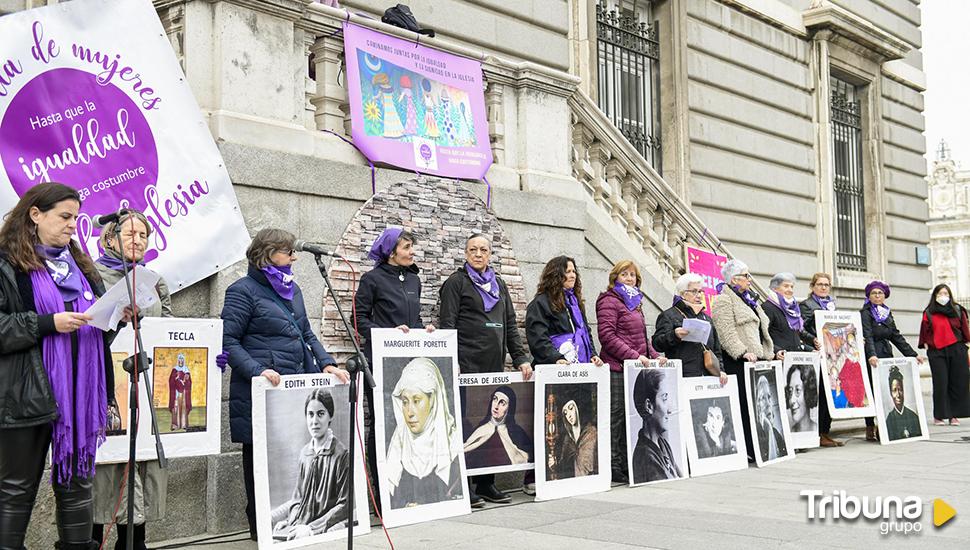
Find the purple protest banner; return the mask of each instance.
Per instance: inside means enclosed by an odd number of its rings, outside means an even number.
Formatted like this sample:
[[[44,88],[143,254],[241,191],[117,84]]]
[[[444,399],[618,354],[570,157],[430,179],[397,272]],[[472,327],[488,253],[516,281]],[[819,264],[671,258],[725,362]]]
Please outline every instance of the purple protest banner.
[[[451,54],[345,22],[344,35],[347,81],[354,143],[370,160],[422,173],[465,179],[482,179],[492,163],[480,62]]]

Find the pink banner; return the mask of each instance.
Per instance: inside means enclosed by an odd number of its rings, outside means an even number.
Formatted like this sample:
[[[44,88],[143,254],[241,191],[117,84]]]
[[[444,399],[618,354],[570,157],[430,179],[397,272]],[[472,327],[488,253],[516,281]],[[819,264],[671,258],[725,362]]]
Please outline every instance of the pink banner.
[[[722,256],[705,250],[688,246],[687,251],[688,259],[687,264],[688,268],[688,272],[700,275],[705,278],[705,303],[708,315],[711,313],[711,301],[717,294],[716,285],[722,282],[721,273],[721,268],[727,260],[727,256]]]

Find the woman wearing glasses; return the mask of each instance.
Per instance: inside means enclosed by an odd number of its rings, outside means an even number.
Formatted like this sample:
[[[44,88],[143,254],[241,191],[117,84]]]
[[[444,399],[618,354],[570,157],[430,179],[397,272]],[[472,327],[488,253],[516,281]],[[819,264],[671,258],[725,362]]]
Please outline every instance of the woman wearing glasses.
[[[682,364],[682,375],[686,377],[709,376],[719,376],[723,386],[727,381],[727,376],[721,368],[721,346],[711,318],[705,311],[704,294],[704,278],[697,274],[689,273],[681,276],[676,282],[676,293],[672,307],[660,313],[656,322],[656,329],[652,339],[654,349],[665,354],[668,359],[679,359]],[[686,319],[695,319],[704,321],[712,325],[706,344],[683,340],[691,333],[682,326]]]
[[[247,251],[248,273],[228,287],[222,312],[224,349],[228,352],[231,375],[229,403],[231,441],[242,444],[244,477],[247,499],[246,511],[251,539],[256,540],[252,429],[251,422],[251,380],[262,375],[274,385],[279,385],[281,375],[327,372],[334,374],[343,382],[350,380],[345,370],[340,369],[315,336],[309,324],[301,290],[294,280],[292,265],[296,260],[294,249],[295,236],[281,229],[263,229],[257,233]]]
[[[829,274],[820,272],[814,274],[810,283],[811,295],[799,304],[801,314],[804,324],[804,329],[811,337],[817,341],[817,336],[814,318],[814,313],[819,310],[832,311],[836,310],[835,299],[830,295],[832,278]],[[831,427],[831,418],[826,399],[824,385],[820,380],[818,385],[819,395],[819,423],[820,447],[833,447],[844,446],[843,442],[831,438],[829,434]],[[844,394],[839,393],[840,398],[844,400]]]

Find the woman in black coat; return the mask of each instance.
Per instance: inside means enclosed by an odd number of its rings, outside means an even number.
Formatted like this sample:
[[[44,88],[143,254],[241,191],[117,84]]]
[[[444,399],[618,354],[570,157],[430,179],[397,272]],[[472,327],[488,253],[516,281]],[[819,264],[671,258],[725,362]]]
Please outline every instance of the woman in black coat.
[[[535,297],[527,307],[526,322],[526,333],[530,351],[533,356],[533,365],[548,364],[591,363],[599,367],[604,364],[597,354],[585,312],[582,294],[582,285],[573,259],[565,256],[558,256],[549,261],[542,272]]]
[[[275,385],[279,384],[281,375],[327,372],[346,382],[349,378],[347,372],[338,368],[310,327],[301,290],[294,280],[291,267],[295,260],[295,236],[281,229],[263,229],[257,233],[247,250],[248,274],[227,287],[222,313],[224,350],[228,353],[231,370],[229,405],[231,441],[242,444],[244,479],[248,502],[246,509],[251,539],[256,540],[252,429],[251,422],[252,407],[251,394],[252,379],[262,376]]]
[[[770,281],[768,298],[763,304],[764,311],[769,320],[769,331],[776,353],[788,351],[809,352],[815,350],[815,339],[806,329],[804,320],[801,315],[800,305],[794,298],[795,275],[787,272],[777,273]]]
[[[801,314],[804,324],[804,329],[813,339],[817,338],[815,319],[815,311],[832,311],[836,309],[835,299],[830,296],[832,276],[822,271],[814,274],[810,282],[811,295],[799,304]],[[843,442],[831,438],[829,434],[831,426],[831,418],[827,404],[832,397],[825,390],[824,385],[820,379],[818,384],[819,394],[819,423],[820,447],[831,447],[844,446]]]
[[[372,363],[372,343],[371,330],[375,328],[396,328],[406,333],[412,328],[421,328],[421,281],[414,260],[416,239],[413,234],[400,228],[393,227],[385,229],[372,245],[368,257],[375,262],[374,268],[362,275],[359,287],[354,297],[354,311],[357,329],[364,342],[363,351],[369,363]],[[379,494],[379,478],[377,470],[373,409],[373,389],[365,384],[365,429],[368,466],[375,493]],[[429,324],[425,329],[431,333],[435,327]]]
[[[652,340],[655,349],[665,354],[668,360],[677,359],[681,361],[683,377],[718,376],[722,385],[728,382],[727,374],[723,371],[720,342],[711,317],[706,312],[704,306],[704,278],[697,274],[687,273],[679,277],[675,283],[676,295],[672,306],[659,314]],[[682,326],[686,319],[695,319],[704,321],[711,325],[707,342],[704,344],[683,340],[691,333]],[[705,366],[705,353],[710,352],[710,367]]]

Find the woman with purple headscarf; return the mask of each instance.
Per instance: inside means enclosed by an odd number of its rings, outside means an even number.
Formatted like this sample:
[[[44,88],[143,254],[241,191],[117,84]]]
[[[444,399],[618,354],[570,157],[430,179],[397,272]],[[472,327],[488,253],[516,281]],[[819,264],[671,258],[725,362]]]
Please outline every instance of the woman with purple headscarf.
[[[893,358],[893,345],[906,357],[916,357],[919,364],[924,361],[905,339],[897,328],[890,309],[885,300],[890,296],[890,286],[882,281],[873,280],[865,288],[866,300],[860,312],[862,322],[865,351],[868,362],[871,367],[877,366],[879,358]],[[866,425],[866,440],[875,442],[879,442],[878,431],[874,417],[867,417],[865,421]],[[869,370],[870,383],[872,383],[871,370]]]
[[[359,288],[354,298],[354,312],[358,331],[364,342],[363,352],[370,363],[372,359],[371,330],[375,328],[396,328],[406,333],[412,328],[418,329],[424,327],[429,333],[435,328],[432,324],[424,325],[421,318],[421,300],[422,286],[418,269],[414,260],[417,241],[413,234],[398,227],[387,227],[372,245],[367,256],[375,263],[374,268],[362,275]],[[379,478],[377,474],[376,445],[372,412],[373,389],[364,384],[365,401],[369,404],[365,410],[365,428],[367,440],[366,448],[370,478],[375,485],[376,494]]]
[[[91,317],[84,313],[105,289],[93,263],[74,239],[81,202],[77,190],[58,183],[42,183],[28,190],[6,217],[0,232],[0,412],[0,529],[0,548],[23,548],[26,532],[50,448],[51,484],[55,496],[58,538],[55,548],[85,550],[98,547],[91,538],[93,521],[92,489],[97,449],[105,438],[108,405],[114,385],[109,346],[112,335],[87,324]]]

